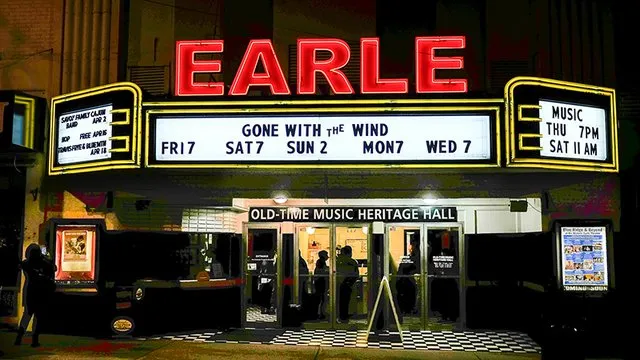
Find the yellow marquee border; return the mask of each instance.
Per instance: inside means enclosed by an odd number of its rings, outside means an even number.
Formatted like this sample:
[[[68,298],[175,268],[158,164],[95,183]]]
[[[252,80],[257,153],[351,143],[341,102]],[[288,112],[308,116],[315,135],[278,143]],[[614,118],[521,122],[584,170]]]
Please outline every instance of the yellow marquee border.
[[[115,169],[152,168],[182,168],[186,169],[227,168],[323,168],[327,169],[352,168],[494,168],[502,166],[501,159],[506,156],[505,167],[535,168],[580,171],[619,172],[618,127],[614,89],[543,78],[522,76],[511,79],[505,86],[503,99],[369,99],[347,100],[332,99],[304,100],[260,100],[182,101],[142,102],[142,91],[135,83],[123,82],[110,84],[63,95],[52,98],[49,135],[48,174],[53,175],[89,172]],[[149,135],[151,114],[216,114],[278,113],[302,113],[311,111],[323,113],[336,112],[419,112],[450,111],[462,112],[475,111],[495,111],[496,162],[489,164],[440,163],[418,164],[349,164],[345,163],[335,164],[150,164],[148,151],[151,141]],[[611,161],[607,163],[573,160],[516,157],[516,146],[522,139],[515,131],[516,114],[521,115],[522,108],[514,109],[514,89],[521,85],[529,85],[608,96],[610,100],[610,121]],[[64,102],[121,90],[133,92],[134,102],[130,115],[125,109],[114,109],[113,113],[125,113],[126,120],[111,123],[115,126],[131,123],[133,129],[130,140],[131,158],[123,160],[111,160],[63,166],[54,166],[56,141],[55,136],[57,119],[53,118],[57,104]],[[16,95],[16,102],[26,106],[25,144],[33,144],[33,129],[35,118],[34,100]],[[503,105],[505,110],[504,127],[506,135],[503,140],[500,112]],[[142,127],[145,126],[144,142],[145,154],[142,160]],[[535,122],[538,118],[527,117],[520,120]],[[145,111],[145,125],[142,116],[143,106]],[[505,154],[501,149],[504,140]],[[531,106],[523,108],[536,108]]]
[[[200,169],[236,169],[240,168],[281,169],[307,169],[311,168],[320,169],[349,169],[410,168],[496,168],[501,166],[501,158],[502,154],[501,143],[500,114],[503,99],[488,99],[462,100],[448,99],[444,101],[435,99],[401,99],[397,100],[302,100],[280,101],[231,101],[209,102],[179,102],[175,103],[165,102],[147,103],[143,105],[158,107],[158,109],[145,109],[145,151],[144,168]],[[383,163],[369,164],[338,163],[334,164],[242,164],[225,163],[211,164],[150,164],[149,159],[149,150],[152,140],[150,136],[151,114],[237,114],[260,113],[308,113],[313,112],[320,113],[343,112],[353,113],[366,112],[450,112],[462,112],[485,111],[495,112],[495,123],[496,159],[495,163],[471,164],[460,163],[398,164]],[[250,108],[225,108],[193,109],[198,106],[218,107],[226,105],[245,106],[255,106]],[[295,106],[330,105],[347,105],[338,107],[278,107],[283,105]],[[410,107],[405,105],[427,105],[430,104],[450,104],[450,106],[420,106]],[[359,106],[346,107],[350,105],[386,105],[377,107]],[[168,106],[175,107],[170,109],[161,108]]]
[[[81,173],[88,172],[118,169],[131,169],[140,168],[141,164],[141,151],[142,128],[141,124],[142,112],[142,91],[136,84],[129,82],[121,82],[92,88],[55,97],[51,101],[51,109],[49,121],[49,135],[48,174],[51,175]],[[124,125],[130,121],[132,125],[131,141],[127,143],[131,150],[131,158],[123,160],[112,160],[100,161],[83,164],[77,164],[62,166],[55,166],[55,147],[57,143],[56,134],[57,119],[55,118],[56,110],[56,105],[68,101],[76,100],[111,92],[122,91],[130,91],[133,95],[133,104],[131,115],[127,114],[125,121],[112,123],[113,126]],[[112,113],[122,112],[121,109],[114,109]]]
[[[510,80],[505,86],[504,94],[505,98],[505,128],[507,135],[507,140],[505,145],[506,153],[506,167],[519,167],[582,171],[611,172],[619,173],[618,144],[618,126],[616,108],[615,89],[587,85],[583,84],[536,77],[517,77]],[[514,89],[521,85],[530,85],[607,96],[610,100],[610,137],[612,153],[612,161],[607,163],[573,160],[557,160],[553,159],[516,157],[516,146],[521,139],[516,139],[515,122],[515,114],[521,114],[520,109],[514,110]],[[525,121],[534,121],[533,118],[525,118]]]

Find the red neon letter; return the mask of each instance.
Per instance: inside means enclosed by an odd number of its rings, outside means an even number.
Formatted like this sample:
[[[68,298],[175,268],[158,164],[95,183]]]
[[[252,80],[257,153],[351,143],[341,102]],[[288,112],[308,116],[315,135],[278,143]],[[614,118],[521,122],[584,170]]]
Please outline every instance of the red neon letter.
[[[269,86],[273,95],[290,95],[290,91],[274,50],[271,40],[251,40],[248,46],[230,89],[230,95],[247,95],[250,86]],[[257,65],[261,59],[266,73],[258,74],[255,73]]]
[[[221,72],[221,62],[218,60],[195,60],[195,54],[202,53],[219,53],[223,52],[223,40],[209,40],[205,41],[176,41],[176,68],[175,91],[176,96],[220,95],[224,95],[224,84],[220,82],[200,82],[196,83],[194,80],[194,74],[199,73],[208,73]]]
[[[350,49],[347,43],[339,39],[298,39],[297,56],[297,86],[299,94],[315,94],[316,90],[316,72],[322,73],[326,78],[334,93],[339,94],[353,94],[354,91],[349,81],[343,72],[339,70],[347,64],[350,58]],[[325,50],[331,52],[331,58],[324,61],[320,61],[316,59],[316,51]]]
[[[379,70],[379,38],[361,38],[361,94],[390,93],[408,93],[408,79],[380,79]]]
[[[463,69],[463,57],[435,57],[435,49],[461,49],[465,48],[465,36],[446,36],[444,37],[416,37],[416,89],[417,93],[432,93],[436,92],[451,93],[463,93],[467,92],[467,79],[436,79],[435,73],[437,69]]]

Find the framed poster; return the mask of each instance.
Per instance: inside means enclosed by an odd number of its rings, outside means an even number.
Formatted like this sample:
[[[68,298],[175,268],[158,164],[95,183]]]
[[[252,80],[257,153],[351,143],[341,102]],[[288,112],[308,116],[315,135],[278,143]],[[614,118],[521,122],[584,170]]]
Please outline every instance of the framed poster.
[[[562,226],[560,232],[560,240],[562,277],[561,281],[563,289],[571,291],[608,291],[609,281],[607,251],[607,230],[605,226]]]
[[[57,270],[55,276],[55,281],[95,281],[96,263],[96,241],[97,227],[94,225],[60,225],[56,227],[56,237],[55,241],[56,251],[56,262]]]

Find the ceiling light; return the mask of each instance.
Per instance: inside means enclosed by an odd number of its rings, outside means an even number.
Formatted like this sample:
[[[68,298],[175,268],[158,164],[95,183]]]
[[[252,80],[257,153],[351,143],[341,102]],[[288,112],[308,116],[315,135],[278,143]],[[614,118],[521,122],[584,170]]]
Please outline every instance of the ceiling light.
[[[438,200],[435,196],[431,195],[427,195],[422,199],[424,203],[428,205],[432,205],[436,204]]]
[[[313,227],[308,227],[307,226],[306,231],[308,235],[313,235],[315,232],[315,228]]]
[[[273,201],[278,204],[283,204],[287,202],[288,200],[288,198],[286,196],[282,195],[278,195],[273,198]]]

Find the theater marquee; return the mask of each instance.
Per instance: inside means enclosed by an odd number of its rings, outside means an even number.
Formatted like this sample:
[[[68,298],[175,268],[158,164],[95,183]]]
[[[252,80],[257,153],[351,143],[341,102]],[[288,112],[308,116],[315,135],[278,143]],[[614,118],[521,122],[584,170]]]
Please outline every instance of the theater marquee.
[[[142,90],[134,83],[117,83],[52,98],[51,106],[49,148],[49,175],[77,173],[113,169],[139,168],[141,160],[141,131],[140,118],[142,106]]]
[[[341,39],[298,39],[297,44],[296,84],[287,83],[271,40],[250,40],[239,68],[224,70],[236,74],[231,84],[221,83],[214,75],[223,71],[223,61],[215,58],[224,52],[224,40],[189,40],[176,42],[175,96],[182,99],[142,102],[142,91],[133,83],[118,83],[64,95],[51,99],[49,175],[113,169],[156,168],[345,168],[466,168],[513,167],[618,172],[618,140],[614,90],[586,85],[532,77],[516,77],[505,86],[504,98],[462,98],[468,90],[467,79],[443,75],[442,70],[464,70],[464,58],[454,54],[467,47],[465,36],[415,37],[414,60],[414,78],[383,78],[379,72],[379,39],[360,38],[359,90],[346,77],[343,68],[352,60],[349,46]],[[317,78],[325,80],[334,95],[328,98],[302,99],[295,96],[316,95]],[[245,97],[253,90],[267,91],[270,100]],[[332,53],[328,59],[319,56],[319,52]],[[358,94],[358,98],[344,98]]]
[[[507,141],[507,167],[533,167],[558,169],[618,172],[618,140],[615,101],[615,91],[611,89],[540,78],[520,77],[512,80],[505,86]]]
[[[147,140],[146,167],[176,168],[271,167],[322,167],[326,168],[403,166],[414,167],[499,167],[499,104],[492,104],[488,101],[475,104],[448,106],[432,106],[428,101],[380,101],[374,107],[355,101],[327,101],[324,107],[296,107],[305,103],[292,101],[288,107],[278,106],[256,108],[218,109],[169,108],[148,109],[146,118]]]

